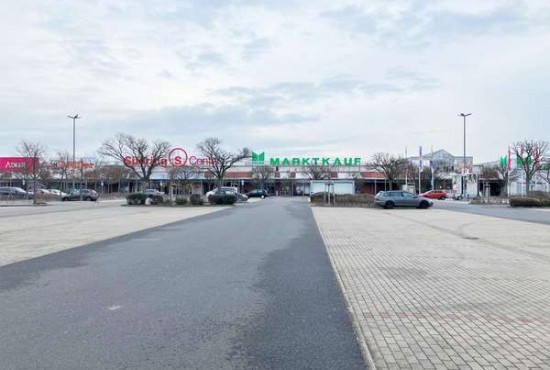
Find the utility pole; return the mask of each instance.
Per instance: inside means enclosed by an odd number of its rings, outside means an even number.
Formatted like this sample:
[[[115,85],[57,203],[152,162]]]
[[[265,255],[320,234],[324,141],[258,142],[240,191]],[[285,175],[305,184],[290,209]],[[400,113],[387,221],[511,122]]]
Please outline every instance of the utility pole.
[[[73,192],[75,189],[75,169],[76,165],[75,154],[75,125],[76,119],[80,119],[79,115],[75,114],[74,116],[66,116],[69,118],[73,120],[73,151],[72,170],[72,178],[73,176],[72,186]]]
[[[465,189],[464,182],[467,165],[466,162],[466,118],[471,115],[473,114],[471,113],[461,113],[458,115],[463,117],[464,127],[464,139],[463,144],[464,142],[463,161],[463,171],[461,178],[462,196],[464,199],[465,195]]]

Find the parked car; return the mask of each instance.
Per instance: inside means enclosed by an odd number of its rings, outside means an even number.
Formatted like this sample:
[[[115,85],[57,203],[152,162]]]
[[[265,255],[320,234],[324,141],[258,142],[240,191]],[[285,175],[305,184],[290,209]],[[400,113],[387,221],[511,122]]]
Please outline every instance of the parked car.
[[[209,196],[215,193],[219,190],[229,190],[235,192],[233,193],[238,193],[238,189],[235,187],[223,187],[219,188],[217,187],[213,189],[205,194],[206,198],[208,199]]]
[[[420,196],[414,194],[409,192],[403,191],[381,191],[374,197],[374,203],[379,206],[383,207],[387,209],[391,209],[395,207],[414,207],[421,208],[425,209],[433,206],[433,201],[427,198]]]
[[[237,201],[245,202],[248,200],[248,196],[237,192],[232,189],[234,188],[228,189],[221,188],[221,189],[214,191],[211,195],[207,195],[207,199],[212,195],[235,195],[237,199]]]
[[[47,189],[39,189],[33,193],[36,193],[34,194],[49,195],[55,195]]]
[[[261,189],[255,189],[245,194],[250,198],[255,197],[257,197],[264,198],[269,196],[267,190]]]
[[[0,187],[0,196],[5,197],[20,199],[29,198],[30,200],[33,196],[33,193],[26,192],[26,191],[18,187]]]
[[[146,189],[146,194],[148,197],[157,196],[155,195],[160,195],[160,196],[164,195],[164,193],[155,189]]]
[[[73,190],[68,194],[66,195],[61,198],[62,201],[77,201],[81,199],[85,201],[97,201],[98,197],[98,193],[96,191],[88,189],[79,189],[81,190],[75,189],[77,190]]]
[[[444,200],[447,198],[447,194],[445,191],[441,190],[431,190],[420,194],[421,197],[423,197],[431,199],[435,199]]]
[[[62,197],[67,195],[68,194],[57,189],[47,189],[50,193],[59,197]]]

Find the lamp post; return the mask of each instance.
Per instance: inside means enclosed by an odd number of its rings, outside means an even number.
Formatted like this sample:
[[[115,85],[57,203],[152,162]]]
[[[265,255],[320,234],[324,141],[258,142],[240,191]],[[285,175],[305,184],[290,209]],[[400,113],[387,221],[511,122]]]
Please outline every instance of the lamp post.
[[[461,191],[463,199],[465,195],[464,192],[465,190],[464,181],[466,166],[466,118],[471,115],[473,114],[471,113],[461,113],[458,115],[463,117],[464,127],[464,142],[463,163],[463,172],[461,178],[461,186],[462,190]]]
[[[72,175],[73,181],[72,186],[73,192],[75,189],[75,169],[76,165],[75,156],[75,124],[76,120],[82,118],[77,114],[73,115],[75,116],[66,116],[69,118],[73,120],[73,154],[72,167],[73,167],[72,171]]]

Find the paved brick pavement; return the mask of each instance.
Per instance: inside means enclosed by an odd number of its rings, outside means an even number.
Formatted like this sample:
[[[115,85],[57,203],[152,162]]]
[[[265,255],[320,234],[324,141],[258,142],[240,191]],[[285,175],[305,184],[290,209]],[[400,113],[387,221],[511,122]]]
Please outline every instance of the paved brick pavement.
[[[392,210],[313,207],[313,211],[329,253],[334,268],[339,278],[360,336],[367,344],[377,369],[550,369],[550,226],[439,210]]]

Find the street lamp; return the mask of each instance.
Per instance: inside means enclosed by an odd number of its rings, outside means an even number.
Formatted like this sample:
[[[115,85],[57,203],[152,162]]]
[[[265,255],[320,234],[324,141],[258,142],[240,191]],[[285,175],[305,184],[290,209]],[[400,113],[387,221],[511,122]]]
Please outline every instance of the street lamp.
[[[464,125],[464,142],[463,163],[463,172],[461,178],[462,197],[464,197],[464,193],[465,189],[464,184],[464,176],[467,165],[466,162],[466,118],[471,115],[473,114],[471,113],[461,113],[458,115],[463,117]]]
[[[75,156],[75,125],[76,119],[80,119],[79,115],[77,114],[73,115],[75,116],[66,116],[69,118],[73,120],[73,158],[72,163],[73,169],[72,173],[73,181],[72,188],[74,192],[75,189],[75,169],[76,165]]]

